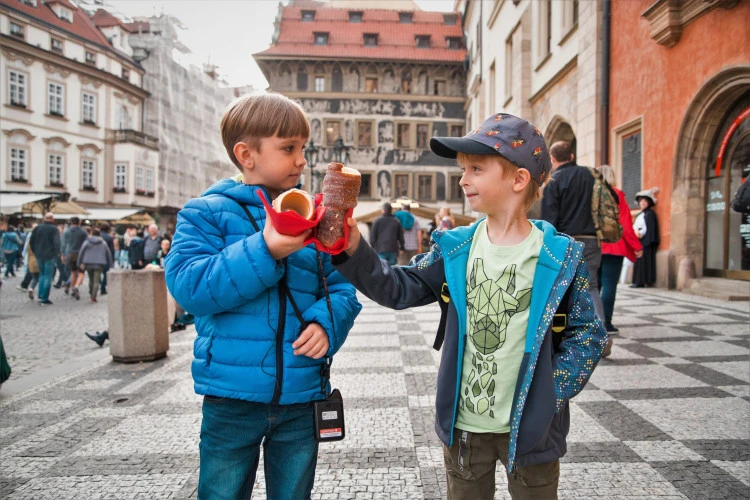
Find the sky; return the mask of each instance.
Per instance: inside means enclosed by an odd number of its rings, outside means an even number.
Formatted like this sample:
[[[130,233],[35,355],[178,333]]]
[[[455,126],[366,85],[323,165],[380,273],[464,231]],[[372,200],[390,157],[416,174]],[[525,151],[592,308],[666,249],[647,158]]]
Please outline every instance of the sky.
[[[252,85],[259,89],[267,88],[267,83],[262,73],[253,60],[252,55],[269,47],[274,28],[273,23],[278,10],[279,0],[105,0],[106,4],[110,5],[122,14],[128,17],[157,15],[163,13],[177,17],[185,27],[180,39],[192,52],[180,62],[199,66],[208,61],[219,66],[218,72],[231,86]],[[424,11],[451,11],[455,0],[415,0]]]

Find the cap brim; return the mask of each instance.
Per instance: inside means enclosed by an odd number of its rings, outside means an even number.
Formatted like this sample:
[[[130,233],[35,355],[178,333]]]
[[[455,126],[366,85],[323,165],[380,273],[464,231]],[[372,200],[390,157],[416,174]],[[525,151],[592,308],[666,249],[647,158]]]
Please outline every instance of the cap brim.
[[[475,154],[487,155],[488,154],[499,154],[494,148],[466,137],[457,138],[449,137],[434,137],[430,139],[430,148],[435,154],[441,157],[455,159],[458,153]]]

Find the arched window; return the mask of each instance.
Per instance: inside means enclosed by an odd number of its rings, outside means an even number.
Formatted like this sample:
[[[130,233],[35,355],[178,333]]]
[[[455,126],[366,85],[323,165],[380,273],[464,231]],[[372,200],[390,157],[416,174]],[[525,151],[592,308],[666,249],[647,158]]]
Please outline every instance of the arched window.
[[[336,65],[333,69],[332,74],[332,91],[337,92],[341,92],[343,89],[343,77],[342,72],[340,66]]]
[[[120,107],[119,126],[119,130],[126,130],[131,128],[130,123],[130,118],[128,110],[125,106]]]

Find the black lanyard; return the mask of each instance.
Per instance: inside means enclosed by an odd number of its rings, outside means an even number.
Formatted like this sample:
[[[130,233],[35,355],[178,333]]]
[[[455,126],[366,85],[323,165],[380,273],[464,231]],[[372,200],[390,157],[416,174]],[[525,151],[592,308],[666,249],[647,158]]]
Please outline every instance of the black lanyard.
[[[301,325],[301,331],[307,328],[309,324],[303,317],[291,293],[286,279],[288,270],[287,259],[283,258],[284,270],[284,274],[279,282],[279,287],[289,300],[292,306],[296,316]],[[325,276],[322,259],[320,252],[316,249],[319,276],[323,284],[327,306],[331,320],[331,327],[335,329],[335,324],[332,310],[332,306]],[[330,369],[331,361],[330,357],[326,356],[326,362],[321,367],[321,392],[328,398],[326,390],[330,376]],[[237,202],[248,217],[256,232],[260,233],[261,229],[248,209],[244,204]]]

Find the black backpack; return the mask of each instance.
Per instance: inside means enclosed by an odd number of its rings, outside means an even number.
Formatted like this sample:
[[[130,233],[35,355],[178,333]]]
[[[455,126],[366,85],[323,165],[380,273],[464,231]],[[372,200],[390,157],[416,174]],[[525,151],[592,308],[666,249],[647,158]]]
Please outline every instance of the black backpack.
[[[131,268],[135,270],[142,269],[145,267],[146,262],[144,262],[144,255],[145,239],[132,239],[128,248],[128,257]]]

